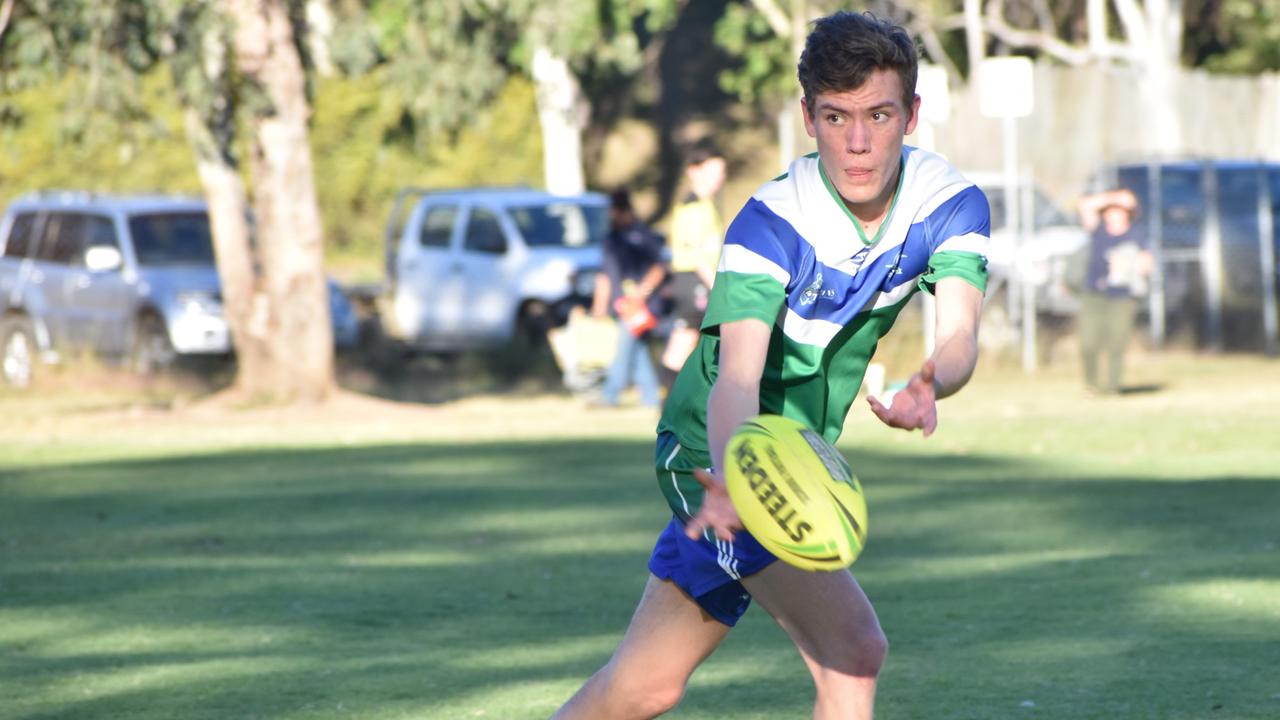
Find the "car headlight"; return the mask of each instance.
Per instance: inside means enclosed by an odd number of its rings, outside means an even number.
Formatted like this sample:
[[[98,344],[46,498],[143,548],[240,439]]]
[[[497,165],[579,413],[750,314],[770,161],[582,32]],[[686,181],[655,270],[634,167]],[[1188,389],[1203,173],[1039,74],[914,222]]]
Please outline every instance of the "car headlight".
[[[204,292],[186,292],[177,294],[177,307],[181,313],[191,315],[207,315],[222,316],[222,306],[219,298],[212,293]]]

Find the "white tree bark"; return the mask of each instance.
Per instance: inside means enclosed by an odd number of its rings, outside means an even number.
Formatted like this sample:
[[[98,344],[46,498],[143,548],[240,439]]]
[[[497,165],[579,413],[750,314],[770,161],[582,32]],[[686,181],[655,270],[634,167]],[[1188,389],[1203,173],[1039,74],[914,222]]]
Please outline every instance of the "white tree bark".
[[[283,401],[319,401],[333,390],[333,341],[323,260],[323,236],[315,193],[308,134],[309,107],[305,93],[305,76],[283,0],[228,0],[226,7],[236,23],[234,43],[238,65],[247,78],[258,84],[272,105],[271,112],[254,118],[251,155],[258,256],[268,306],[265,319],[268,330],[269,361],[263,377],[249,379],[253,391]]]
[[[986,38],[982,21],[981,0],[964,0],[963,11],[966,44],[970,77],[975,75],[985,57],[985,50]]]
[[[264,312],[268,307],[265,296],[259,290],[254,266],[246,189],[237,167],[227,160],[226,148],[220,148],[209,128],[193,109],[186,109],[185,116],[187,137],[195,152],[197,168],[208,210],[217,268],[220,281],[223,312],[229,327],[237,360],[236,388],[251,394],[258,394],[254,388],[256,379],[269,376],[269,340]]]
[[[575,195],[585,191],[585,182],[582,155],[582,131],[589,117],[589,106],[581,91],[580,86],[564,58],[558,56],[543,45],[534,51],[532,72],[536,87],[537,105],[544,146],[544,176],[547,191],[559,195]]]
[[[330,48],[334,27],[334,16],[330,0],[307,0],[305,8],[305,16],[307,24],[307,47],[316,72],[322,76],[332,76],[336,71]]]
[[[1157,155],[1175,154],[1185,149],[1178,107],[1178,81],[1183,34],[1182,0],[1134,0],[1111,0],[1126,38],[1122,44],[1109,39],[1106,22],[1107,0],[1087,0],[1088,41],[1085,47],[1072,45],[1049,33],[1011,27],[1003,18],[1003,0],[989,0],[984,28],[993,35],[1014,46],[1036,48],[1066,63],[1075,65],[1117,59],[1127,62],[1140,69],[1144,76],[1142,89],[1149,112],[1150,131],[1146,136],[1146,152]],[[980,0],[965,0],[966,28],[970,9]]]
[[[1144,63],[1148,81],[1144,88],[1150,100],[1152,129],[1149,139],[1148,150],[1154,154],[1167,155],[1183,151],[1182,127],[1178,105],[1177,79],[1182,45],[1182,0],[1145,0],[1145,17],[1147,45],[1144,49]]]

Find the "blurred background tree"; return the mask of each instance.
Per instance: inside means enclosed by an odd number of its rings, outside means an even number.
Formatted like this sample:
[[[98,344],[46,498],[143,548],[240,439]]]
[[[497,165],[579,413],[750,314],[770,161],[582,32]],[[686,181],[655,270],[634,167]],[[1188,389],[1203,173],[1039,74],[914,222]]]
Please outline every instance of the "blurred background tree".
[[[62,140],[83,146],[113,134],[112,123],[141,139],[172,138],[172,105],[150,115],[141,87],[168,73],[210,213],[224,308],[238,357],[235,391],[252,398],[284,400],[325,398],[334,387],[331,326],[313,321],[328,316],[328,302],[323,267],[323,239],[313,186],[308,135],[310,111],[300,50],[295,45],[293,6],[277,0],[240,0],[217,5],[150,0],[92,3],[6,0],[0,8],[0,76],[6,93],[39,84],[71,83],[60,131]],[[248,192],[253,192],[257,232],[250,237]],[[7,112],[10,125],[23,125],[22,112]],[[247,189],[242,172],[252,180]]]

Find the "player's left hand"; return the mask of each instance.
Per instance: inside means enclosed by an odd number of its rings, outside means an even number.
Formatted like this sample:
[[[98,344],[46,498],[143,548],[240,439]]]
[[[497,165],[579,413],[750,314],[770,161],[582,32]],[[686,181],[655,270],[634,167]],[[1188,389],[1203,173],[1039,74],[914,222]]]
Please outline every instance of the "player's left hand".
[[[693,475],[705,491],[702,503],[698,512],[686,525],[686,535],[692,540],[697,540],[706,530],[712,530],[718,539],[729,542],[733,541],[735,530],[742,528],[742,524],[729,496],[724,480],[715,473],[695,468]]]
[[[920,371],[913,376],[905,387],[894,395],[891,404],[887,407],[874,397],[867,396],[868,402],[874,414],[888,426],[908,430],[922,429],[925,438],[933,433],[937,425],[936,402],[936,390],[934,382],[935,366],[933,360],[927,360]]]

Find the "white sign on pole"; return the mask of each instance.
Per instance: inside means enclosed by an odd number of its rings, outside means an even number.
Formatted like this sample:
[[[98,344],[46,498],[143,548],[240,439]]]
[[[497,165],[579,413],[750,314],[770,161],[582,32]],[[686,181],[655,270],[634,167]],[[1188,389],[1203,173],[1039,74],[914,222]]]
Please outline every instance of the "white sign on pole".
[[[1008,315],[1011,319],[1020,314],[1022,329],[1022,363],[1025,372],[1032,372],[1036,365],[1036,331],[1035,284],[1018,270],[1022,267],[1023,220],[1020,216],[1021,196],[1018,167],[1017,119],[1031,115],[1034,108],[1034,68],[1029,58],[1017,56],[985,59],[978,69],[980,111],[985,117],[1002,119],[1004,147],[1006,228],[1013,242],[1014,258],[1008,291]]]
[[[916,89],[916,93],[921,99],[921,106],[920,111],[921,119],[930,123],[941,123],[948,120],[951,110],[951,101],[947,74],[945,69],[939,66],[926,64],[921,64],[919,68]]]
[[[980,113],[989,118],[1026,117],[1033,113],[1034,105],[1033,64],[1029,58],[1020,56],[988,58],[981,63],[978,70]]]

